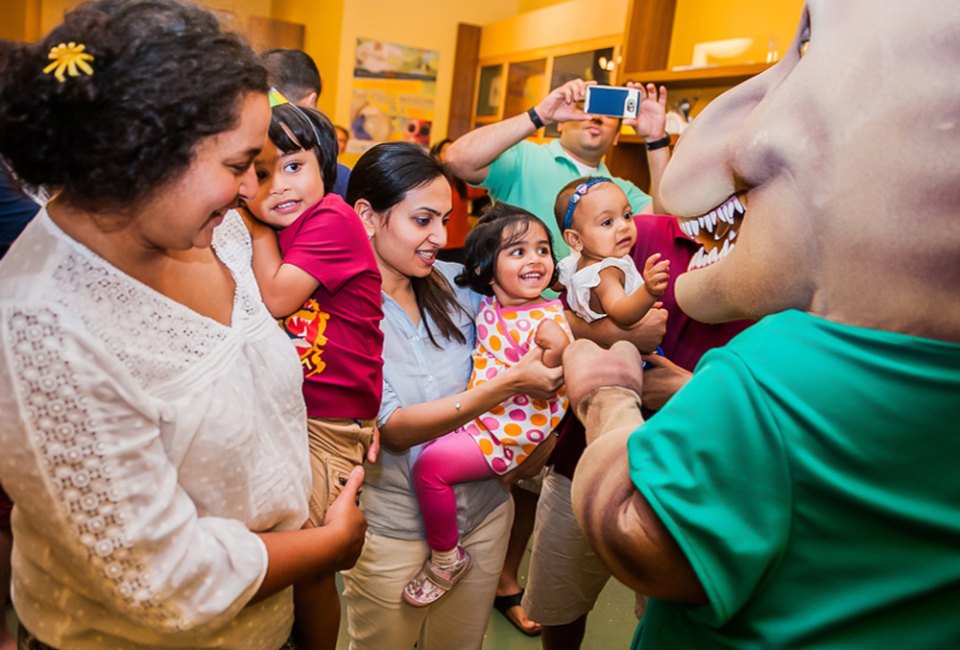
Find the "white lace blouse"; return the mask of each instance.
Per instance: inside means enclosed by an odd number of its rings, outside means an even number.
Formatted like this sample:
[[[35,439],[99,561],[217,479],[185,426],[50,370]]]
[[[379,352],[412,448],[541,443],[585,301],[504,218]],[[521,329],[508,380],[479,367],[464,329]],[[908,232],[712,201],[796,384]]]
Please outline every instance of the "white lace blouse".
[[[298,529],[306,519],[310,479],[300,367],[296,351],[263,306],[252,272],[250,239],[238,215],[230,212],[214,234],[214,249],[237,283],[231,327],[206,318],[127,276],[64,234],[42,210],[0,264],[0,480],[14,500],[13,598],[20,620],[39,640],[58,648],[280,648],[292,625],[291,589],[246,607],[265,575],[268,560],[262,541],[250,531]]]

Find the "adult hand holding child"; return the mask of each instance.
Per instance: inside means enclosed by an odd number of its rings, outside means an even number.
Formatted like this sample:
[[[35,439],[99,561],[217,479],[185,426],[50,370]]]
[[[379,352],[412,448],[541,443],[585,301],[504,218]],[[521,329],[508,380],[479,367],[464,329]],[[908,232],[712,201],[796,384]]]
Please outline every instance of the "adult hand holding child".
[[[366,520],[358,505],[360,491],[364,476],[364,470],[362,466],[357,466],[352,470],[342,491],[327,510],[323,523],[324,527],[330,526],[345,538],[346,542],[342,547],[340,564],[336,565],[337,570],[343,570],[351,568],[356,562],[362,550],[364,537],[367,526]]]

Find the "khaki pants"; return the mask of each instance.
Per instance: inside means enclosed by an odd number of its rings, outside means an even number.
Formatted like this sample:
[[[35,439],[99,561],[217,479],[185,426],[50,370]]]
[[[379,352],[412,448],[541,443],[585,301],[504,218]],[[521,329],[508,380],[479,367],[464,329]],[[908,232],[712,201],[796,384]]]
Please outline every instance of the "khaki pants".
[[[530,619],[549,626],[566,625],[589,613],[611,575],[585,538],[574,516],[570,493],[571,481],[551,469],[544,479],[536,514],[527,586],[522,603]]]
[[[350,473],[355,466],[362,465],[373,439],[375,420],[333,419],[308,418],[307,423],[313,485],[309,505],[311,522],[317,526],[321,525],[327,509],[342,490]]]
[[[362,554],[354,568],[342,573],[351,650],[381,650],[410,649],[416,642],[418,650],[478,650],[482,644],[506,551],[513,514],[513,504],[511,500],[497,508],[460,541],[474,559],[472,569],[448,594],[434,604],[423,608],[414,608],[403,602],[401,594],[404,586],[421,568],[431,552],[424,540],[400,540],[368,532]]]

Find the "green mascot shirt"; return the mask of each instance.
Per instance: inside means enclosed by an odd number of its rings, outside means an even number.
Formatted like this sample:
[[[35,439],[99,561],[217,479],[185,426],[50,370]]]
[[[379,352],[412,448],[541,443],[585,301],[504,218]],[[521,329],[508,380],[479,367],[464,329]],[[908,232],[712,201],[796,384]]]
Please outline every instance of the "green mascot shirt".
[[[960,648],[960,345],[832,323],[795,310],[767,317],[701,360],[691,381],[652,420],[632,434],[628,444],[632,480],[683,549],[705,589],[710,604],[697,607],[652,599],[635,637],[634,648],[681,649],[733,648],[761,650],[799,648],[862,650]]]

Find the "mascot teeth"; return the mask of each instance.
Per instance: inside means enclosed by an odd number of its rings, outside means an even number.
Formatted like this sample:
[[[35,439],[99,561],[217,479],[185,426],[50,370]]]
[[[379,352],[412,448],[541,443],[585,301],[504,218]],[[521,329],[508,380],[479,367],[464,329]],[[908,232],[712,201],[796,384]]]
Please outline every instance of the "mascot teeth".
[[[701,248],[691,260],[687,270],[702,268],[723,259],[735,248],[733,241],[737,235],[738,218],[741,222],[746,209],[736,194],[732,196],[718,206],[701,216],[679,219],[679,226],[684,233],[701,244]]]

